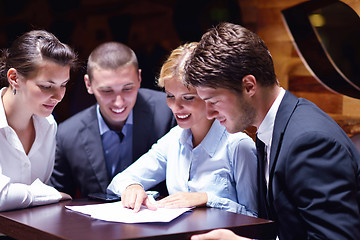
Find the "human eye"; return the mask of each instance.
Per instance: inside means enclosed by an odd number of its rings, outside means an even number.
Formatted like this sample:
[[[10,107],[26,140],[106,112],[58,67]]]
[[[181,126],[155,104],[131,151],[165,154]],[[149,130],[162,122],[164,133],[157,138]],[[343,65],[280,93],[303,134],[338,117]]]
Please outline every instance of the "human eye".
[[[169,99],[173,99],[174,97],[175,96],[169,93],[167,93],[166,97]]]
[[[126,92],[131,92],[133,89],[133,87],[126,87],[122,90]]]
[[[218,102],[219,101],[213,100],[205,100],[205,102],[211,105],[216,105]]]
[[[67,81],[65,82],[59,86],[62,88],[66,88],[68,85],[69,81]]]
[[[40,88],[44,90],[49,90],[53,87],[50,85],[44,85],[40,84],[38,85],[39,87]]]
[[[102,94],[111,94],[112,92],[112,90],[110,89],[99,89],[98,91]]]
[[[195,100],[193,99],[196,97],[193,96],[184,96],[184,100],[189,101]]]

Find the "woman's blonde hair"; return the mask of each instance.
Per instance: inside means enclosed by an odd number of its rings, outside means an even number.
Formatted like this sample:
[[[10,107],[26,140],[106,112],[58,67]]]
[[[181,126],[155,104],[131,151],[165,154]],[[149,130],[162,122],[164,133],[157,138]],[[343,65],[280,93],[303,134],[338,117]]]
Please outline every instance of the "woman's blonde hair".
[[[180,46],[173,50],[168,58],[164,63],[161,68],[160,74],[157,82],[158,86],[163,88],[164,86],[164,81],[167,79],[173,78],[175,77],[181,81],[184,85],[188,85],[187,84],[183,78],[184,76],[184,67],[185,63],[189,58],[191,54],[196,47],[198,43],[196,42],[191,42]]]

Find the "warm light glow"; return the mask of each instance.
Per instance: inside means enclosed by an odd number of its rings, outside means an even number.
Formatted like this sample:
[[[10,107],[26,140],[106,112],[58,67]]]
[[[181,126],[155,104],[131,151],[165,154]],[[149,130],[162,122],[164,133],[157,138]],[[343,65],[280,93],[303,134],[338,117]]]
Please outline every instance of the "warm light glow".
[[[321,27],[325,25],[325,21],[326,22],[324,17],[322,16],[324,15],[318,14],[311,14],[309,17],[311,24],[315,27]]]

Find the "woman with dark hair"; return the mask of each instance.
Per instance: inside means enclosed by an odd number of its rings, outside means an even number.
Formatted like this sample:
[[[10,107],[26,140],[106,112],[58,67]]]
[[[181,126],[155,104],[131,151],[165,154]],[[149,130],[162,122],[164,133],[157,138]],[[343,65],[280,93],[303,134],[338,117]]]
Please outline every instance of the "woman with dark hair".
[[[76,55],[70,47],[62,43],[51,33],[41,30],[34,30],[24,34],[14,41],[10,48],[0,51],[0,78],[3,84],[9,85],[0,90],[1,99],[0,106],[0,211],[22,208],[51,203],[70,198],[67,194],[61,193],[46,184],[50,177],[54,166],[55,146],[55,137],[57,125],[51,113],[64,96],[67,84],[70,79],[70,69],[75,66]]]

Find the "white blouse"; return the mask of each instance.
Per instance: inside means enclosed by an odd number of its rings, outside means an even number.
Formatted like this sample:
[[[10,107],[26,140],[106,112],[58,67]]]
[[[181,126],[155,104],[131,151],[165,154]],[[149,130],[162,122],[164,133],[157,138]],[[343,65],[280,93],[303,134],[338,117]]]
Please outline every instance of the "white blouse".
[[[55,137],[57,125],[52,115],[46,118],[34,115],[33,119],[36,135],[35,140],[28,154],[26,154],[22,145],[15,131],[8,125],[2,101],[2,96],[4,95],[6,88],[2,88],[0,92],[1,99],[0,104],[0,211],[2,211],[56,202],[61,199],[61,194],[54,188],[43,184],[48,182],[54,167],[55,149]]]

